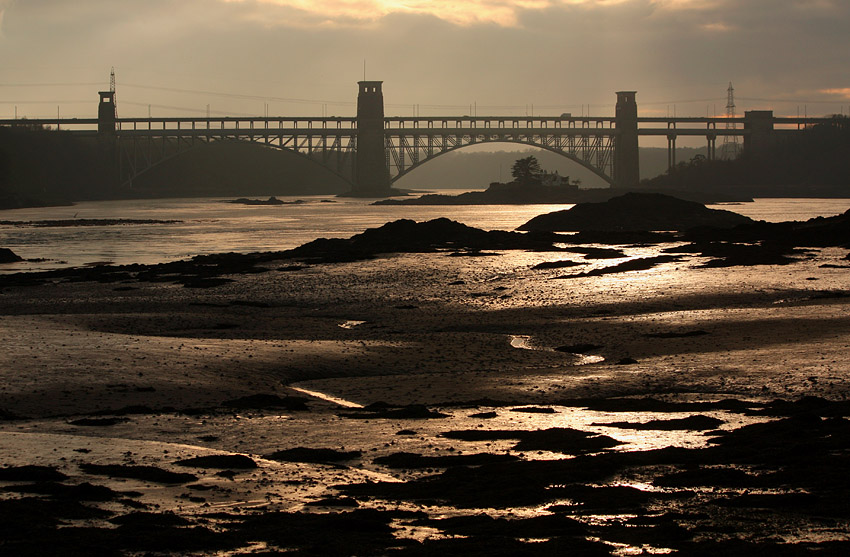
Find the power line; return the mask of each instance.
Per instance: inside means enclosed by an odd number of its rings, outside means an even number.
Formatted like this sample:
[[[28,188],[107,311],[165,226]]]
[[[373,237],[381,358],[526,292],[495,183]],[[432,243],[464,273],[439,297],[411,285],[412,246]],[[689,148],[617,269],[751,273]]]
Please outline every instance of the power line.
[[[102,86],[104,82],[91,82],[89,83],[0,83],[0,87],[56,87],[89,86]]]
[[[640,106],[655,105],[665,105],[682,104],[710,102],[715,102],[725,100],[721,97],[717,97],[715,98],[694,99],[680,100],[656,101],[648,102],[642,100],[639,104]]]
[[[739,100],[759,102],[793,103],[806,104],[843,104],[844,100],[819,100],[791,99],[769,98],[739,97],[738,98]]]
[[[181,93],[208,95],[230,98],[249,100],[271,101],[282,102],[306,104],[323,104],[346,105],[355,105],[354,101],[336,101],[312,99],[285,98],[270,96],[263,96],[232,93],[228,93],[200,90],[153,86],[123,83],[120,86],[125,87]]]
[[[147,107],[169,110],[176,110],[193,113],[206,114],[208,113],[206,108],[202,109],[188,107],[184,107],[168,105],[162,105],[127,101],[123,101],[121,105],[127,105]],[[229,112],[225,113],[218,113],[221,115],[225,115],[240,116],[253,118],[258,116],[257,114],[253,114],[233,112]]]
[[[95,102],[90,99],[85,101],[77,100],[37,100],[39,101],[31,100],[5,101],[6,100],[0,101],[0,104],[15,104],[19,105],[36,104],[95,104]]]

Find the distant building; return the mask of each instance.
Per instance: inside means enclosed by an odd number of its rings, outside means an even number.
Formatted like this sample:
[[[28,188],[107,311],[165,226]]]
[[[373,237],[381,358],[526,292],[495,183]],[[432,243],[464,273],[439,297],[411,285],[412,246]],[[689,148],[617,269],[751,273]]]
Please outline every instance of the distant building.
[[[541,185],[552,187],[565,187],[571,185],[569,176],[561,177],[557,170],[552,173],[545,171],[539,175]]]

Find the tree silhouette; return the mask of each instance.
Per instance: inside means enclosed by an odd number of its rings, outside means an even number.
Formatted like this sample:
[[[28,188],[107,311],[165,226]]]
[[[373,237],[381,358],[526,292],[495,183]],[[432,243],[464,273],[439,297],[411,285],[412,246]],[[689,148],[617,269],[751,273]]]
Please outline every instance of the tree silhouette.
[[[529,183],[539,181],[539,177],[542,171],[538,161],[535,156],[530,156],[516,160],[511,169],[511,173],[517,183]]]

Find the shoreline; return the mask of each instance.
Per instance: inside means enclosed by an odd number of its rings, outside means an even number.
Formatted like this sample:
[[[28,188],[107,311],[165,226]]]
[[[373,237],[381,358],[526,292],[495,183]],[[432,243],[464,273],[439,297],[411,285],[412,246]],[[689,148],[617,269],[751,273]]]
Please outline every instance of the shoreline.
[[[267,550],[293,547],[312,554],[493,554],[495,543],[513,555],[557,552],[567,546],[596,556],[643,548],[694,553],[847,549],[850,526],[840,507],[844,497],[842,450],[850,390],[850,326],[844,248],[822,248],[786,266],[703,268],[704,257],[691,255],[644,270],[558,281],[562,269],[534,268],[552,260],[574,259],[581,271],[606,268],[629,259],[657,256],[669,243],[652,246],[623,246],[620,259],[584,259],[582,254],[498,249],[492,257],[450,257],[451,252],[405,253],[357,261],[300,265],[282,258],[220,269],[223,282],[187,289],[174,272],[153,281],[115,275],[107,282],[83,269],[33,285],[3,283],[0,428],[0,513],[7,520],[6,547],[22,553],[72,545],[79,535],[106,553],[144,552],[183,553],[251,552],[259,540]],[[802,465],[776,447],[805,441],[811,465]],[[47,481],[21,466],[42,466],[66,476]],[[579,366],[579,351],[605,359]],[[8,469],[24,480],[2,479]],[[365,408],[344,408],[336,398]]]

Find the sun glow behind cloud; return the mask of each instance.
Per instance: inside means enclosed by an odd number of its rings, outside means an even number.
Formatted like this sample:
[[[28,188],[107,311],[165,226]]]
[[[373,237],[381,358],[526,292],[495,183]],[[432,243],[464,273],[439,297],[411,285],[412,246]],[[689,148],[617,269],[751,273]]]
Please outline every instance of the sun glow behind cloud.
[[[824,94],[838,96],[848,100],[850,100],[850,87],[846,88],[836,88],[822,89],[820,92]]]
[[[620,4],[634,0],[467,0],[460,2],[453,0],[325,0],[321,1],[301,0],[221,0],[227,3],[251,3],[287,9],[287,21],[274,21],[274,15],[267,14],[271,19],[269,23],[325,25],[346,25],[370,23],[393,14],[425,15],[434,17],[456,25],[466,26],[480,24],[492,24],[504,27],[518,26],[520,12],[532,10],[542,10],[564,6],[589,5],[603,6]]]

